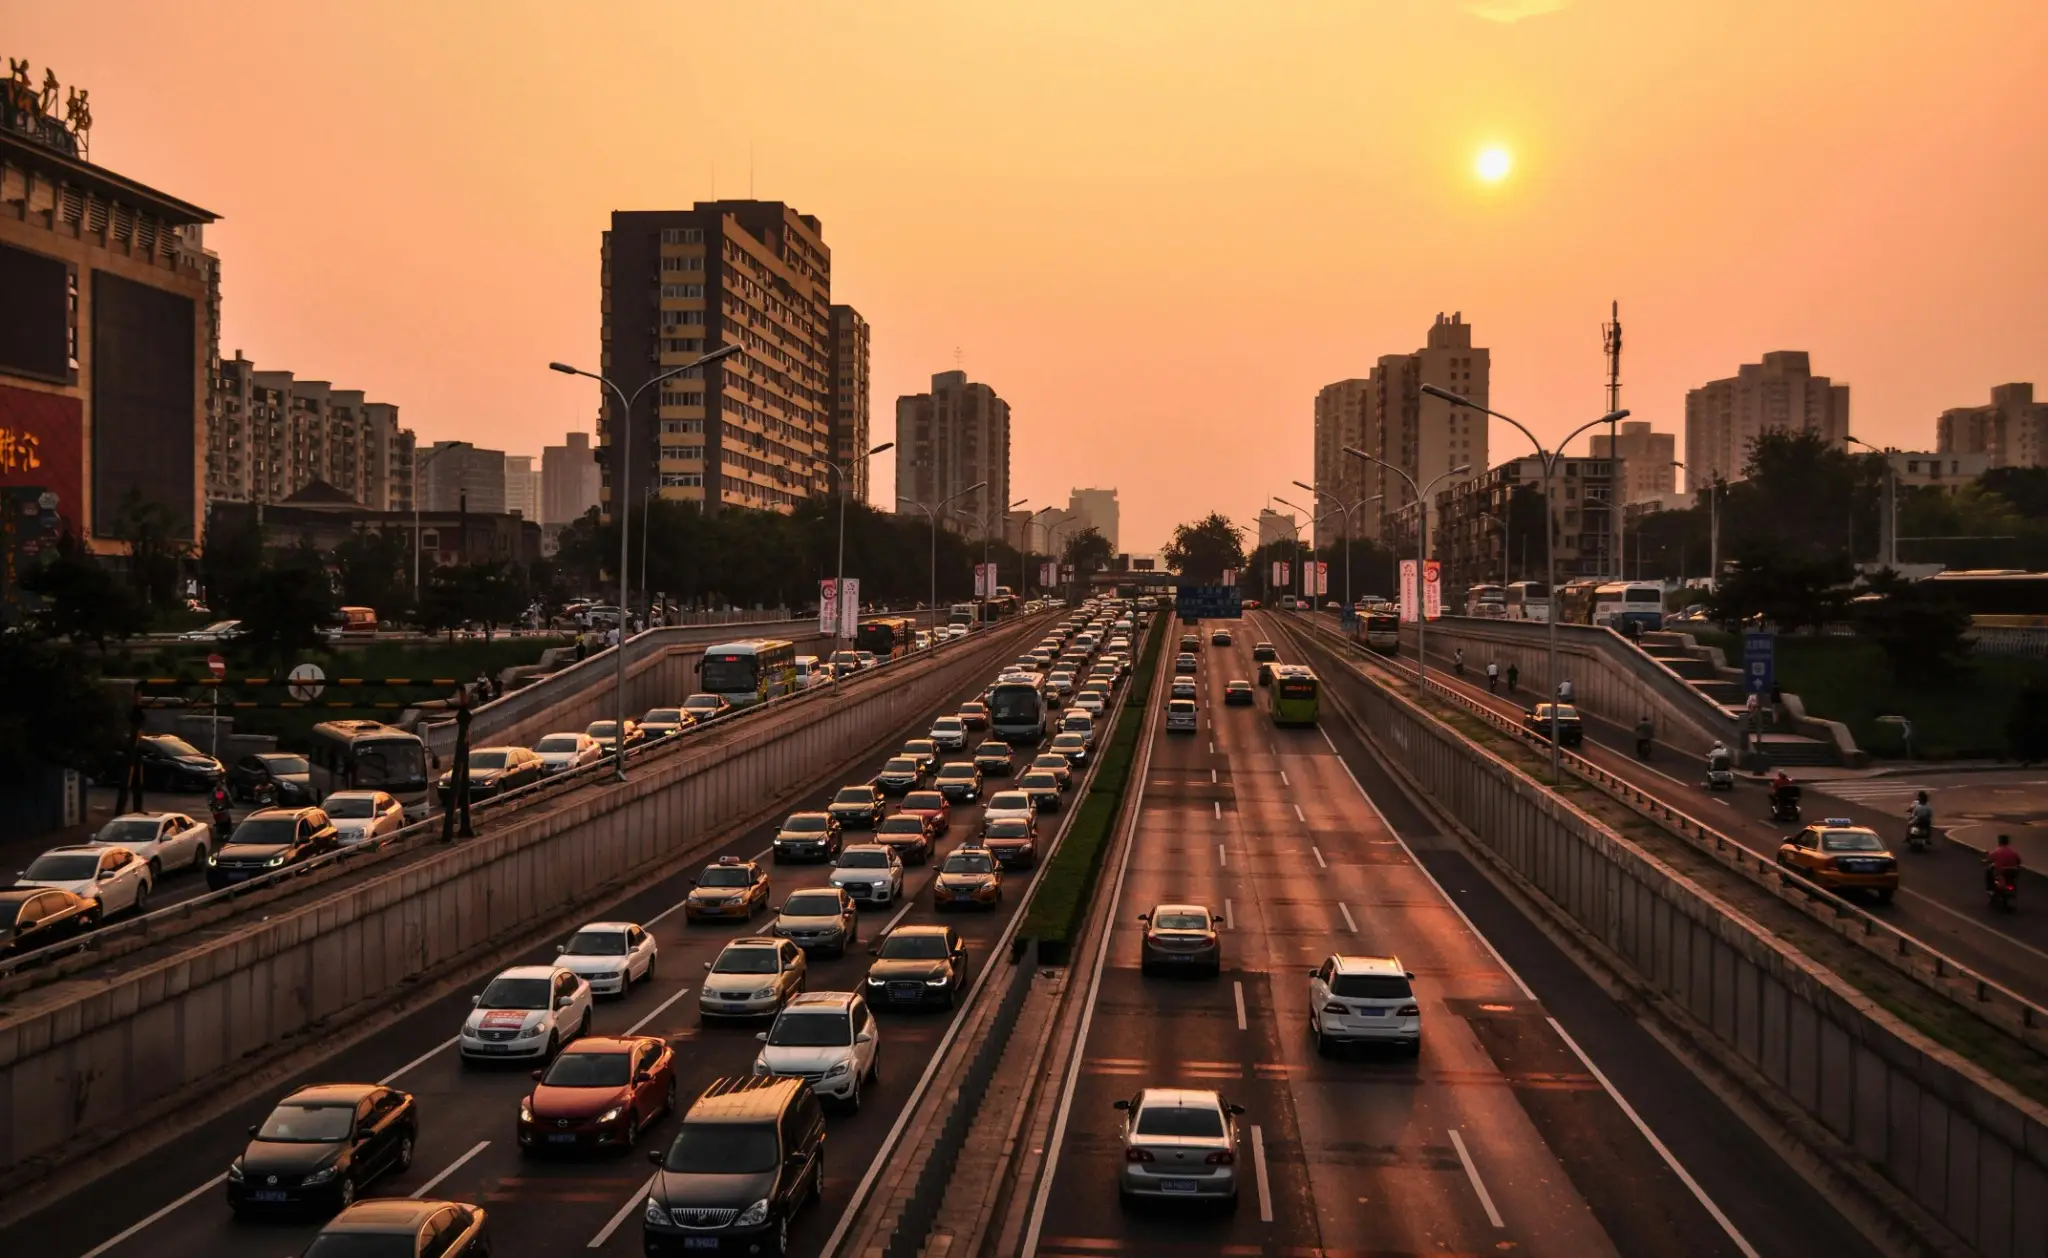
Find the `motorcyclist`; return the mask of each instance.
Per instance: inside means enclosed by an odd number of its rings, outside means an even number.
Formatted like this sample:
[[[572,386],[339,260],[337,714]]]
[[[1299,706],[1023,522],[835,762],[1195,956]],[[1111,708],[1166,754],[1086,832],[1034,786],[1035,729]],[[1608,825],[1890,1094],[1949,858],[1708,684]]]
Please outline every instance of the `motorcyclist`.
[[[1995,887],[1994,879],[2003,877],[2016,887],[2018,874],[2023,864],[2021,857],[2011,845],[2009,836],[2001,834],[1997,836],[1996,844],[1984,857],[1986,887],[1988,891]]]
[[[1654,737],[1655,728],[1653,718],[1649,713],[1644,713],[1635,725],[1636,747],[1638,757],[1647,759]]]

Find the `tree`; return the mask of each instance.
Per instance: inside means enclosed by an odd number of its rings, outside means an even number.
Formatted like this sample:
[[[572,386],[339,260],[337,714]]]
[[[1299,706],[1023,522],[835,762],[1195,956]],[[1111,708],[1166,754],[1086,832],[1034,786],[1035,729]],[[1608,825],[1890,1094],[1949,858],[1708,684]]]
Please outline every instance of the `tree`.
[[[103,657],[109,640],[141,633],[148,627],[148,611],[140,596],[98,559],[83,542],[67,532],[58,539],[55,556],[20,577],[21,589],[47,600],[35,619],[43,634],[76,642],[91,642]]]
[[[1972,617],[1961,606],[1933,591],[1926,584],[1906,581],[1887,569],[1870,581],[1870,595],[1852,604],[1857,633],[1876,642],[1887,656],[1897,677],[1912,684],[1933,681],[1952,675],[1965,661],[1972,645],[1967,636]]]
[[[1113,553],[1110,543],[1098,530],[1091,526],[1081,530],[1069,538],[1064,547],[1064,562],[1074,567],[1079,578],[1085,580],[1089,574],[1106,569]]]
[[[1197,585],[1212,585],[1221,581],[1223,572],[1230,570],[1242,571],[1245,566],[1242,540],[1236,529],[1226,517],[1215,511],[1200,520],[1176,526],[1173,538],[1163,552],[1164,561],[1169,569],[1178,573],[1184,582]]]

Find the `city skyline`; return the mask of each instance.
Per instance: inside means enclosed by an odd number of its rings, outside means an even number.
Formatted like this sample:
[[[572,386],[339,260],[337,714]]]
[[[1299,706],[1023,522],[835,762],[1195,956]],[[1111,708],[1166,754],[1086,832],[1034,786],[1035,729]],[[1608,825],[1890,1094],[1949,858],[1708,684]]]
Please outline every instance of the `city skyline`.
[[[872,325],[874,396],[910,394],[947,367],[998,382],[1019,413],[1012,495],[1047,503],[1086,480],[1120,485],[1126,549],[1153,549],[1198,499],[1243,520],[1313,469],[1309,404],[1327,382],[1360,376],[1437,310],[1462,310],[1493,350],[1494,403],[1550,439],[1603,409],[1599,322],[1616,296],[1630,318],[1622,403],[1660,431],[1680,432],[1686,392],[1777,349],[1800,349],[1855,392],[1857,437],[1927,451],[1941,412],[2043,373],[2042,251],[2021,248],[2048,169],[2048,143],[2025,97],[2048,27],[2038,6],[1812,3],[1793,13],[1753,0],[1687,14],[1582,0],[1521,21],[1491,21],[1459,5],[1302,8],[1248,32],[1225,6],[1185,7],[1169,22],[1054,5],[1038,11],[835,13],[772,5],[618,43],[632,11],[597,24],[527,13],[478,37],[457,14],[375,5],[320,15],[220,3],[162,31],[119,2],[89,31],[49,10],[18,15],[8,50],[93,89],[95,162],[191,197],[222,215],[206,242],[224,260],[223,341],[262,362],[310,365],[400,406],[421,438],[532,451],[592,422],[590,389],[543,375],[549,359],[597,361],[595,238],[612,212],[747,195],[789,201],[826,222],[841,287]],[[702,32],[740,33],[764,22],[792,33],[777,55],[835,99],[835,127],[817,129],[813,94],[730,115],[709,107],[763,70],[769,52],[739,45],[670,109],[652,109],[650,66]],[[1262,206],[1309,200],[1345,209],[1278,234],[1259,258],[1219,256],[1213,241]],[[408,196],[307,202],[241,154],[283,150],[338,184],[405,185]],[[1262,338],[1232,373],[1213,374],[1212,303],[1224,294]],[[1345,48],[1395,42],[1419,68],[1362,85],[1329,72]],[[247,52],[234,75],[194,75],[221,23]],[[1013,46],[1017,69],[992,73],[944,51],[995,38]],[[942,152],[958,171],[935,195],[906,196],[906,178]],[[657,168],[630,155],[674,127],[694,137],[686,154]],[[1428,66],[1452,59],[1479,70],[1456,100],[1441,99]],[[1513,158],[1499,182],[1481,183],[1473,163],[1491,145]],[[475,247],[446,251],[435,221],[464,222]],[[1522,439],[1494,423],[1489,458],[1514,458]],[[1996,76],[1974,68],[1992,45],[2020,56]],[[893,468],[874,467],[874,504],[894,499]],[[381,71],[400,88],[368,96],[349,86]],[[1984,170],[2002,171],[1999,197],[1971,194]],[[315,40],[323,57],[265,56]],[[238,143],[221,146],[214,121],[233,118]],[[458,144],[476,159],[457,173],[444,158]]]

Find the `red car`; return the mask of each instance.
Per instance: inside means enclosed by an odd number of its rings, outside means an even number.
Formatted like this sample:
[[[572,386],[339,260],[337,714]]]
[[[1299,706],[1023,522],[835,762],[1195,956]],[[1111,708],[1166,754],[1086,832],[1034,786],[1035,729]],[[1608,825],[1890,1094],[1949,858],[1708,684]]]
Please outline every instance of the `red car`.
[[[971,730],[986,730],[989,724],[988,712],[985,704],[980,701],[967,701],[959,710],[958,715],[965,726]]]
[[[944,835],[950,829],[950,803],[942,793],[936,790],[920,790],[908,793],[903,799],[899,811],[903,813],[920,814],[930,819],[934,834]]]
[[[675,1108],[674,1052],[665,1040],[653,1036],[583,1037],[572,1042],[545,1070],[532,1072],[538,1086],[519,1103],[518,1138],[522,1155],[543,1151],[632,1150],[641,1131]]]

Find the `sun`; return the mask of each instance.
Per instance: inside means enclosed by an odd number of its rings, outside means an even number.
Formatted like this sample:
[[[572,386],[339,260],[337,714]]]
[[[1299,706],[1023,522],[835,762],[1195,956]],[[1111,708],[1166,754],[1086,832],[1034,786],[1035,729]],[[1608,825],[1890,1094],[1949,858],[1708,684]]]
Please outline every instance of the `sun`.
[[[1512,167],[1512,158],[1504,148],[1493,146],[1484,149],[1478,154],[1475,164],[1475,172],[1482,181],[1489,183],[1497,183],[1506,178]]]

